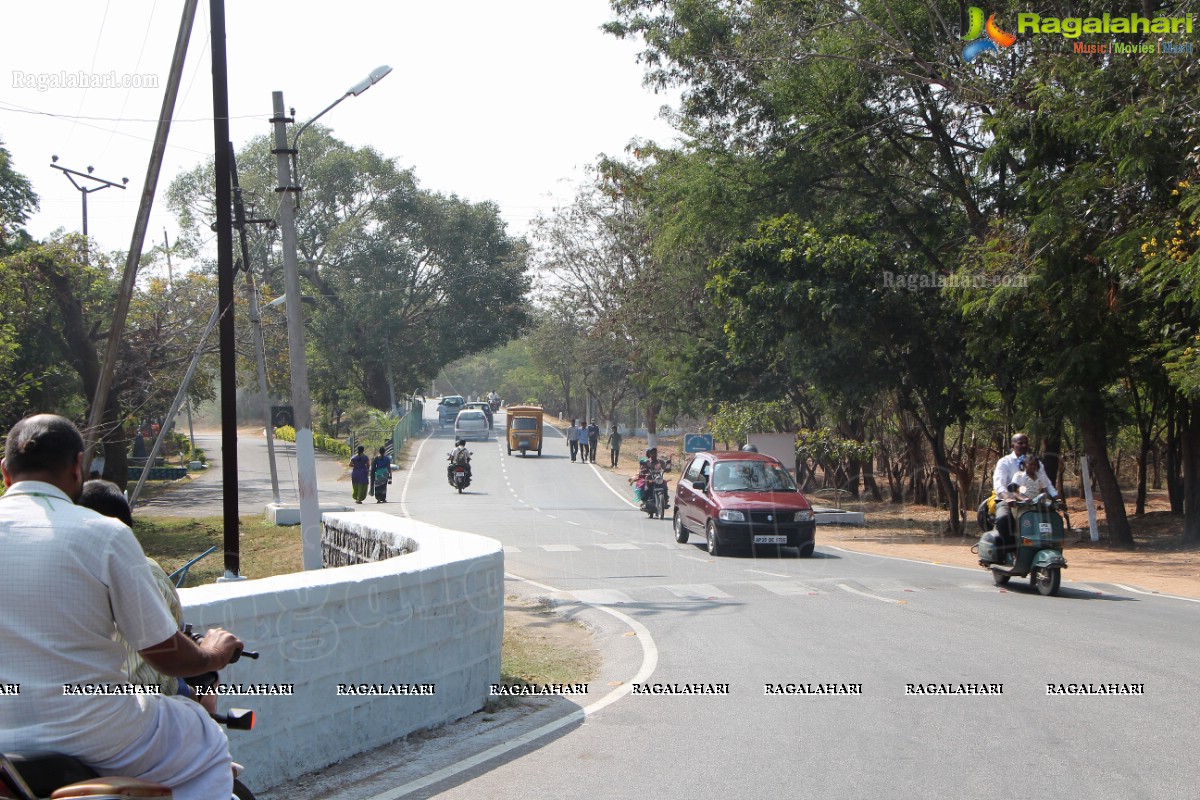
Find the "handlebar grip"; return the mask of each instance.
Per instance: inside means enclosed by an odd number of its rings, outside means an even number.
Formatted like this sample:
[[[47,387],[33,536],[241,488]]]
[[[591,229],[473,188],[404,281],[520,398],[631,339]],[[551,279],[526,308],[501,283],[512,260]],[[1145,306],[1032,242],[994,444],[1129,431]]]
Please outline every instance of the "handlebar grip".
[[[244,656],[248,658],[255,659],[259,658],[259,652],[239,649],[239,650],[235,652],[229,663],[234,663]]]

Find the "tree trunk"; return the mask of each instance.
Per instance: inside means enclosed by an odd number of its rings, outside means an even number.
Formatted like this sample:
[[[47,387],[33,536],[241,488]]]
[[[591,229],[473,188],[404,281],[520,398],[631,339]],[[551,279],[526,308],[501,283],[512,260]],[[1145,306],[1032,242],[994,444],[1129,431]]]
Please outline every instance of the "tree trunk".
[[[1046,437],[1045,447],[1042,454],[1041,459],[1047,475],[1062,494],[1062,453],[1063,421],[1059,416],[1050,427]]]
[[[1124,549],[1133,549],[1134,543],[1117,477],[1108,458],[1107,447],[1107,423],[1103,407],[1098,405],[1092,405],[1084,408],[1081,414],[1080,425],[1085,451],[1091,461],[1092,469],[1104,503],[1108,528],[1113,546]]]
[[[927,437],[931,447],[935,465],[935,472],[939,489],[946,501],[949,513],[948,532],[953,534],[962,535],[963,531],[963,518],[960,512],[960,496],[951,478],[951,468],[945,451],[944,432],[943,428],[938,427],[929,431],[931,435]]]
[[[1146,498],[1147,492],[1148,460],[1151,449],[1151,441],[1149,431],[1143,429],[1140,433],[1139,448],[1137,458],[1137,485],[1135,505],[1135,515],[1139,517],[1145,515]]]
[[[661,401],[653,401],[647,403],[645,407],[645,419],[647,431],[647,449],[653,448],[657,447],[657,414],[661,407]]]
[[[1180,515],[1184,513],[1181,443],[1182,419],[1183,413],[1180,408],[1182,400],[1178,395],[1174,395],[1168,403],[1166,428],[1167,434],[1165,475],[1171,513]]]
[[[1187,420],[1181,431],[1181,442],[1183,478],[1182,493],[1184,517],[1184,542],[1188,545],[1200,544],[1200,399],[1187,400]]]

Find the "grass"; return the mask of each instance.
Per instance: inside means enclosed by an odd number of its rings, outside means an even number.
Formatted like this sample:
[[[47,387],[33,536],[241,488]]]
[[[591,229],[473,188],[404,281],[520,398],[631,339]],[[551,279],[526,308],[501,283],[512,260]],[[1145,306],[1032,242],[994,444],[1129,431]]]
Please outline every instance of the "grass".
[[[214,545],[220,549],[190,568],[186,585],[194,586],[213,582],[224,574],[224,560],[222,554],[224,543],[224,523],[221,517],[189,519],[143,515],[135,520],[134,531],[146,554],[157,561],[169,574]],[[240,574],[251,579],[302,571],[302,551],[299,526],[279,527],[262,517],[244,517],[239,520]]]

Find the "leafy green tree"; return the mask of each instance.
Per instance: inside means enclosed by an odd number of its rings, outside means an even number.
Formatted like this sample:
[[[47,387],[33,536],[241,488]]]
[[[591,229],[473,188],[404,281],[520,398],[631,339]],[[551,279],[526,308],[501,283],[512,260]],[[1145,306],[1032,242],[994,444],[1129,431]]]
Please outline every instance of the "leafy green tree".
[[[414,176],[371,148],[352,149],[318,126],[306,133],[298,162],[303,189],[297,221],[302,291],[317,300],[310,312],[310,347],[314,369],[310,379],[315,396],[334,400],[349,385],[372,407],[387,409],[393,398],[429,381],[442,367],[466,355],[493,347],[519,334],[527,323],[525,296],[529,288],[525,243],[508,235],[495,204],[470,202],[419,188]],[[171,202],[194,248],[212,218],[211,162],[176,179],[170,190]],[[238,153],[240,183],[251,198],[274,197],[275,169],[268,137],[260,137]],[[267,258],[260,268],[269,286],[282,285],[282,270],[270,231],[258,231],[250,252]]]

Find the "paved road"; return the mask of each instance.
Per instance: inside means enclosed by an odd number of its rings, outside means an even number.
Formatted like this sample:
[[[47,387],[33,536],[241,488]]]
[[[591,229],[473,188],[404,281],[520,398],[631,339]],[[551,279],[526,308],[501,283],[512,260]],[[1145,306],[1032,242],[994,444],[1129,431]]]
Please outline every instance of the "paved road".
[[[370,779],[341,786],[335,796],[350,798],[596,798],[686,800],[705,798],[993,798],[1011,795],[1058,799],[1192,798],[1200,779],[1191,741],[1200,718],[1198,604],[1143,594],[1116,586],[1065,583],[1061,598],[1042,598],[1021,582],[1001,591],[985,573],[847,552],[817,543],[817,557],[709,557],[698,543],[674,543],[669,520],[649,520],[629,505],[627,486],[610,483],[603,469],[570,462],[564,440],[550,437],[542,457],[508,456],[498,441],[473,445],[475,483],[460,497],[445,482],[447,436],[423,440],[413,465],[392,488],[398,503],[382,507],[442,526],[486,534],[504,542],[509,588],[584,605],[613,653],[608,672],[579,704],[592,712],[537,742],[461,770],[448,763],[442,779],[425,786],[430,761],[371,763]],[[636,678],[640,683],[728,685],[729,694],[712,696],[625,695],[601,709],[598,701]],[[1143,684],[1144,695],[1047,696],[1047,684]],[[764,694],[766,684],[861,685],[861,694],[800,696]],[[912,695],[908,685],[1003,685],[1000,695]]]
[[[221,453],[221,435],[219,431],[204,431],[195,434],[197,446],[204,450],[209,459],[209,469],[193,475],[187,486],[165,492],[156,497],[139,503],[137,512],[168,516],[221,516],[223,512],[223,483]],[[244,516],[264,513],[264,507],[273,501],[266,439],[262,430],[240,429],[238,439],[238,485],[239,515]],[[318,492],[323,503],[351,503],[348,470],[339,459],[318,451],[316,458]],[[294,443],[274,439],[281,503],[298,504],[295,450]]]

